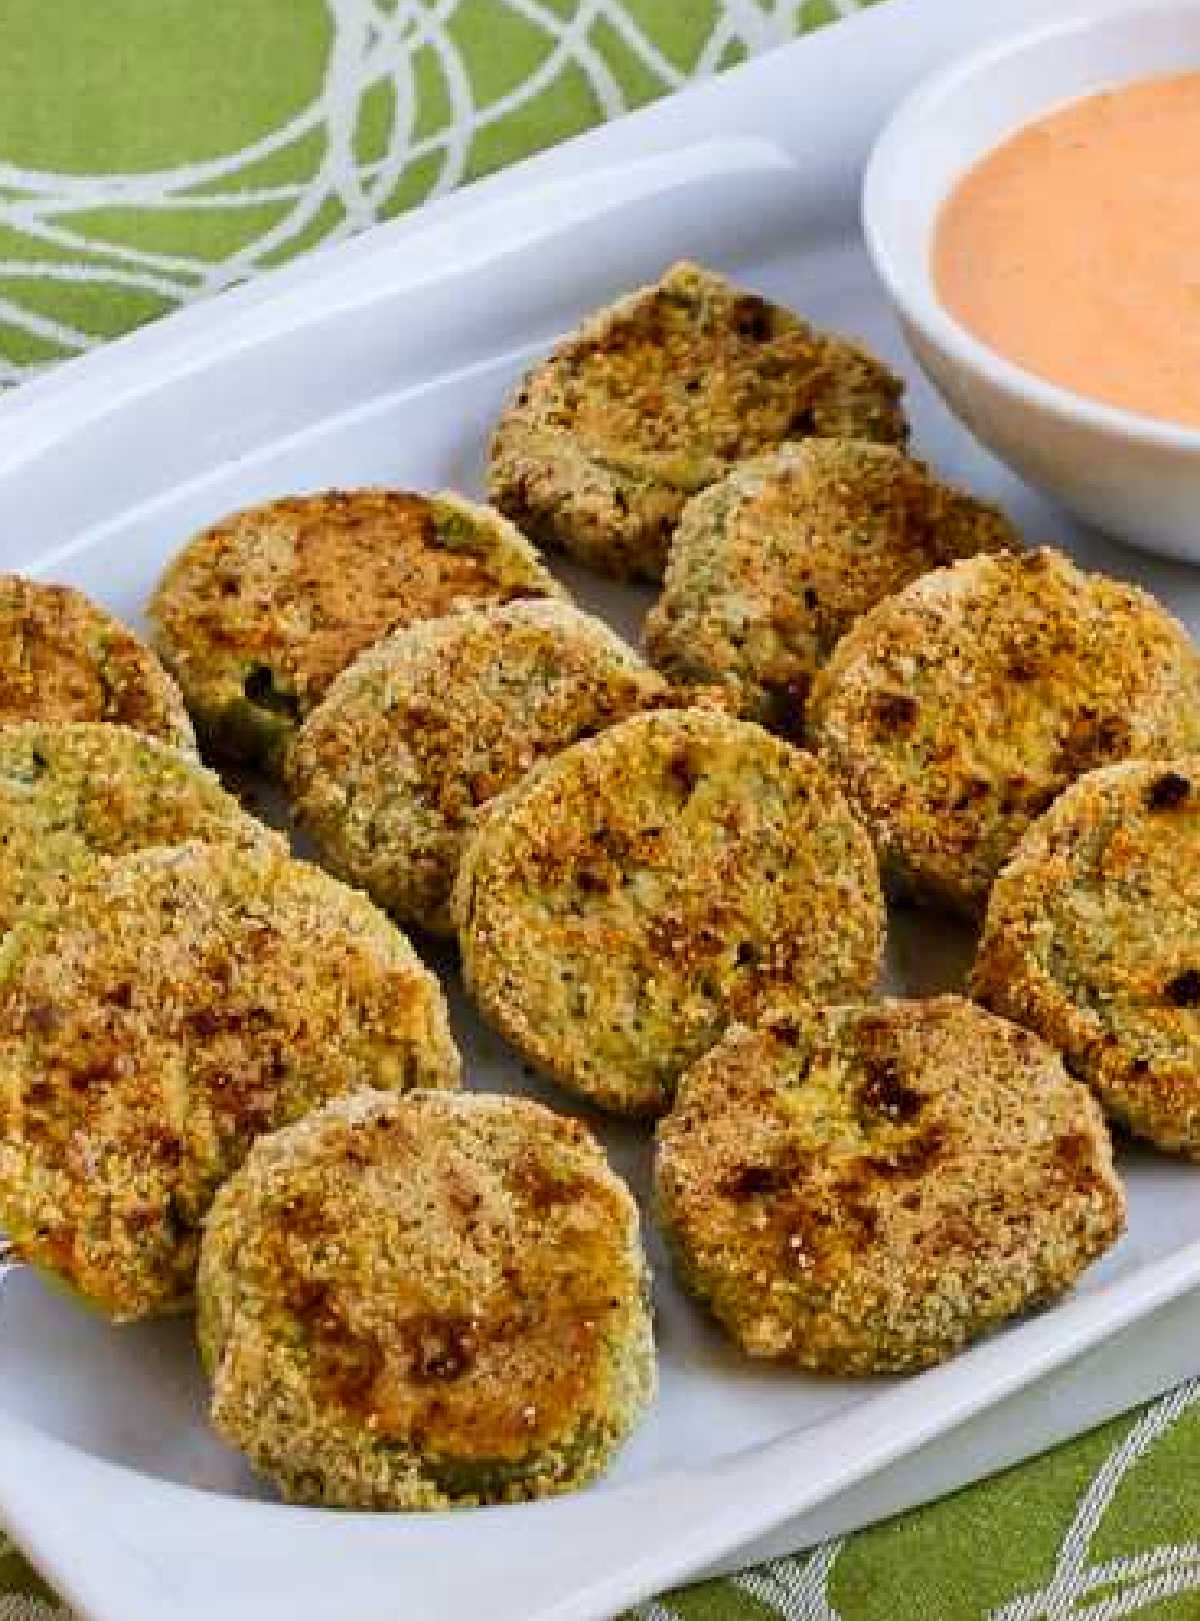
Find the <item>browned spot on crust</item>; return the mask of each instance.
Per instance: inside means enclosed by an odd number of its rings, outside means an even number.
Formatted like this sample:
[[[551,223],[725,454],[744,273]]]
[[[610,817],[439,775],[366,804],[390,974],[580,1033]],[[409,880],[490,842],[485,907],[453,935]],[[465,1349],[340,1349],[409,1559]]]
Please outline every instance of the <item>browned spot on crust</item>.
[[[703,759],[701,753],[693,747],[685,746],[673,752],[667,763],[668,775],[685,797],[692,793],[703,774]]]
[[[949,808],[956,812],[960,812],[986,798],[991,791],[991,784],[985,779],[978,777],[969,777],[962,783]]]
[[[1164,989],[1167,998],[1175,1007],[1184,1008],[1200,1005],[1200,970],[1192,968],[1178,973],[1169,980]]]
[[[795,741],[802,741],[805,733],[805,712],[813,677],[805,673],[784,681],[764,681],[769,707],[768,722],[780,735]]]
[[[917,1134],[893,1147],[868,1155],[864,1162],[873,1173],[880,1177],[920,1177],[933,1167],[941,1155],[945,1144],[944,1133],[935,1126]]]
[[[1042,672],[1042,666],[1032,655],[1026,652],[1022,652],[1013,658],[1008,667],[1008,675],[1011,680],[1018,683],[1027,683],[1037,680]]]
[[[409,1349],[410,1359],[409,1376],[418,1383],[458,1379],[468,1372],[474,1363],[478,1347],[477,1333],[472,1321],[465,1316],[427,1315],[408,1319],[402,1324],[402,1337]]]
[[[722,1191],[734,1199],[748,1198],[766,1194],[777,1194],[793,1186],[798,1178],[798,1164],[794,1161],[786,1164],[761,1165],[749,1164],[738,1167],[722,1184]]]
[[[919,714],[919,704],[909,695],[897,692],[884,692],[877,697],[873,705],[873,716],[877,731],[885,733],[905,733],[914,726]]]
[[[551,1169],[533,1153],[527,1153],[520,1159],[509,1180],[509,1185],[517,1196],[535,1213],[543,1216],[585,1194],[587,1184],[580,1178],[560,1168]]]
[[[1077,1130],[1061,1134],[1054,1141],[1054,1153],[1072,1188],[1079,1194],[1086,1194],[1102,1186],[1095,1165],[1094,1145],[1084,1133]]]
[[[1189,779],[1176,771],[1168,771],[1155,778],[1146,791],[1146,802],[1149,809],[1156,811],[1177,809],[1186,802],[1190,794],[1191,786]]]
[[[774,335],[775,323],[775,312],[772,306],[759,296],[751,294],[743,294],[734,301],[732,308],[732,316],[735,329],[740,335],[756,342],[765,342]]]
[[[1070,778],[1111,760],[1121,758],[1129,752],[1131,741],[1130,729],[1127,721],[1115,715],[1098,715],[1085,710],[1072,723],[1061,744],[1058,768]]]
[[[903,1081],[894,1060],[868,1061],[866,1077],[858,1088],[857,1097],[860,1106],[868,1112],[897,1123],[909,1123],[921,1111],[923,1096]]]

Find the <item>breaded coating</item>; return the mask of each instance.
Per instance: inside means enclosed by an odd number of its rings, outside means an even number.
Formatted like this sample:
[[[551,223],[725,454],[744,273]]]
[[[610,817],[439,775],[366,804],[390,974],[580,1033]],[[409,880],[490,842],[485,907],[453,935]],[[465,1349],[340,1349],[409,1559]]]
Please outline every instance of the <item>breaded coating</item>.
[[[0,1221],[24,1259],[50,1270],[116,1321],[130,1320],[182,1307],[192,1296],[201,1221],[217,1188],[242,1161],[254,1137],[293,1121],[331,1097],[356,1089],[456,1085],[460,1069],[441,990],[402,935],[363,897],[267,841],[252,847],[191,843],[100,862],[44,906],[30,906],[0,945]]]
[[[670,540],[688,497],[723,478],[735,464],[788,440],[820,435],[904,444],[908,430],[900,404],[903,383],[878,361],[845,338],[816,331],[794,314],[695,265],[681,262],[659,280],[594,315],[530,371],[502,415],[492,444],[489,486],[492,501],[536,540],[619,577],[657,579],[663,574]]]
[[[400,1097],[361,1094],[332,1103],[294,1127],[259,1140],[241,1171],[219,1192],[206,1225],[198,1281],[200,1346],[213,1381],[213,1425],[292,1501],[361,1509],[428,1509],[524,1500],[569,1491],[600,1475],[649,1402],[656,1380],[646,1272],[635,1204],[584,1126],[526,1100],[484,1094],[416,1092]]]
[[[1073,785],[1027,831],[993,886],[971,983],[973,996],[1038,1033],[1061,1051],[1069,1069],[1091,1085],[1111,1119],[1162,1148],[1200,1157],[1200,755],[1173,760],[1127,762],[1090,773]]]
[[[315,839],[330,870],[364,888],[396,917],[437,933],[453,932],[448,904],[463,844],[479,807],[517,782],[536,761],[643,708],[676,702],[668,685],[602,622],[562,602],[546,599],[463,613],[413,626],[365,653],[338,681],[302,727],[289,753],[285,774],[298,822]]]
[[[751,724],[706,709],[635,716],[543,763],[491,806],[464,854],[454,898],[466,984],[483,1015],[537,1068],[603,1108],[646,1116],[669,1108],[678,1076],[736,1020],[750,1020],[772,1001],[854,997],[869,990],[879,969],[885,921],[877,869],[869,841],[817,760]]]
[[[29,722],[0,725],[0,933],[11,927],[21,906],[45,897],[64,879],[80,875],[100,857],[125,855],[141,849],[194,840],[249,843],[282,839],[244,811],[214,774],[174,748],[120,725],[85,722]]]
[[[1045,549],[1024,555],[979,556],[927,575],[873,609],[851,627],[814,683],[809,714],[813,742],[875,839],[885,876],[898,892],[980,915],[991,883],[1029,825],[1071,781],[1097,766],[1129,757],[1170,755],[1200,749],[1200,657],[1183,628],[1150,595],[1126,583],[1081,571],[1058,553]]]
[[[1100,1109],[1040,1039],[954,995],[928,1000],[816,1009],[733,1030],[683,1078],[675,1109],[658,1127],[654,1183],[658,1208],[685,1281],[745,1352],[843,1376],[914,1370],[939,1361],[1006,1319],[1059,1295],[1121,1234],[1126,1206]]]
[[[72,587],[3,573],[0,577],[0,723],[30,720],[119,723],[193,753],[196,739],[179,689],[149,647],[106,610]]]
[[[998,510],[934,478],[926,467],[891,446],[844,439],[811,439],[752,458],[688,502],[673,539],[662,594],[646,621],[645,640],[651,662],[675,680],[718,684],[728,688],[743,715],[795,739],[802,738],[808,692],[815,674],[854,619],[928,570],[979,553],[1021,548],[1018,534]]]
[[[205,748],[217,757],[272,767],[299,723],[321,699],[336,676],[366,648],[400,627],[472,604],[563,594],[523,535],[497,513],[447,493],[430,496],[379,488],[287,497],[234,514],[193,538],[167,567],[148,607],[158,647],[180,683]]]

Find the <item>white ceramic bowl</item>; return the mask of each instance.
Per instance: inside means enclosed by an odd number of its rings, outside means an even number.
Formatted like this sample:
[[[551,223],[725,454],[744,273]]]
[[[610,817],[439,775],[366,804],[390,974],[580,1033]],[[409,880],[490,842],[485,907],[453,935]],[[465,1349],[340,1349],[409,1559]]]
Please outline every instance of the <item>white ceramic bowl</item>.
[[[965,170],[1014,130],[1067,101],[1115,85],[1157,75],[1200,70],[1200,0],[1158,0],[1151,4],[1074,8],[1070,15],[1014,37],[1003,38],[931,77],[902,103],[875,144],[864,179],[863,218],[868,249],[919,364],[954,412],[978,438],[1026,479],[1056,497],[1088,523],[1145,548],[1200,562],[1200,432],[1092,401],[1031,374],[988,348],[952,317],[937,298],[930,269],[931,240],[939,208]]]

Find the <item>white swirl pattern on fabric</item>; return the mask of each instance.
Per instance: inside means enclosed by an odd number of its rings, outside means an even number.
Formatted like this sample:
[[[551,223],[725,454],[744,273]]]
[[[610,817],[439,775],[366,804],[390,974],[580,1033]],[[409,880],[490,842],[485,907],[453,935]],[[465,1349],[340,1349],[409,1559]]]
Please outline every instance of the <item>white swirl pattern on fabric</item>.
[[[1176,1389],[1141,1412],[1121,1435],[1081,1496],[1057,1552],[1053,1573],[1045,1586],[992,1608],[980,1621],[1113,1621],[1153,1609],[1164,1600],[1200,1591],[1200,1543],[1169,1544],[1093,1564],[1088,1561],[1092,1542],[1122,1483],[1191,1407],[1200,1402],[1200,1379]],[[829,1588],[844,1539],[823,1543],[806,1554],[778,1560],[730,1578],[732,1584],[782,1621],[843,1621]],[[631,1613],[635,1621],[684,1621],[668,1597],[644,1604]]]
[[[0,224],[38,244],[38,258],[0,260],[0,324],[35,338],[65,358],[104,340],[102,336],[28,306],[12,286],[32,280],[98,284],[180,305],[245,280],[284,256],[332,205],[341,217],[320,237],[323,245],[354,235],[384,217],[399,180],[419,162],[437,163],[423,198],[443,195],[463,183],[476,137],[531,103],[569,67],[586,80],[599,121],[627,111],[630,97],[595,39],[602,24],[662,93],[714,72],[734,49],[751,55],[795,36],[804,0],[721,0],[709,35],[688,72],[677,67],[618,0],[581,0],[569,17],[542,0],[498,0],[509,12],[544,35],[545,50],[535,70],[507,93],[480,105],[450,25],[463,0],[324,0],[333,27],[323,81],[314,101],[272,132],[227,155],[152,171],[87,175],[49,172],[0,162]],[[151,213],[187,210],[244,211],[270,204],[285,211],[256,238],[221,258],[161,251],[89,236],[77,220],[97,209],[118,207]],[[238,176],[320,132],[324,137],[323,155],[310,179],[275,185],[240,185]],[[354,142],[364,96],[383,84],[391,91],[392,114],[383,155],[360,164]],[[448,110],[432,131],[418,135],[422,112],[413,59],[426,48],[436,58]],[[49,363],[19,364],[0,355],[0,384],[16,382]],[[843,15],[859,9],[864,0],[835,0],[832,10]],[[61,257],[42,257],[49,247]]]

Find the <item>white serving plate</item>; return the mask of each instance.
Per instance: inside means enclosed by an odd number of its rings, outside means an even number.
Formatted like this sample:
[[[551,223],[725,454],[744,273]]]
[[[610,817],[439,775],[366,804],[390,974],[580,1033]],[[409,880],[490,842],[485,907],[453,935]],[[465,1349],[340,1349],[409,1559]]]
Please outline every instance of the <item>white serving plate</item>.
[[[133,621],[163,560],[190,529],[232,507],[282,491],[372,481],[479,489],[484,432],[520,366],[589,308],[689,253],[864,339],[910,373],[917,448],[949,474],[1002,501],[1028,532],[1148,585],[1200,626],[1200,577],[1185,567],[1132,556],[1074,529],[985,455],[942,411],[904,356],[858,242],[857,182],[870,140],[897,98],[922,71],[991,30],[1053,11],[1055,0],[992,0],[983,18],[957,0],[893,0],[887,6],[585,138],[400,222],[78,360],[0,402],[0,542],[3,564],[78,583]],[[663,1389],[654,1410],[601,1486],[544,1504],[424,1516],[366,1516],[276,1505],[205,1429],[201,1382],[182,1322],[113,1332],[21,1271],[7,1278],[0,1299],[0,1517],[74,1607],[96,1621],[397,1621],[587,1621],[695,1574],[809,1542],[927,1498],[1043,1448],[1196,1370],[1200,1303],[1200,1171],[1133,1152],[1122,1160],[1132,1194],[1130,1232],[1067,1301],[915,1379],[849,1383],[753,1366],[737,1358],[677,1290],[652,1233]],[[964,946],[946,927],[899,921],[893,935],[892,982],[917,990],[948,982]],[[455,1019],[473,1085],[529,1088],[518,1067],[455,998]],[[563,570],[582,599],[632,631],[647,598]],[[602,1128],[617,1165],[644,1191],[648,1142],[633,1128]]]

